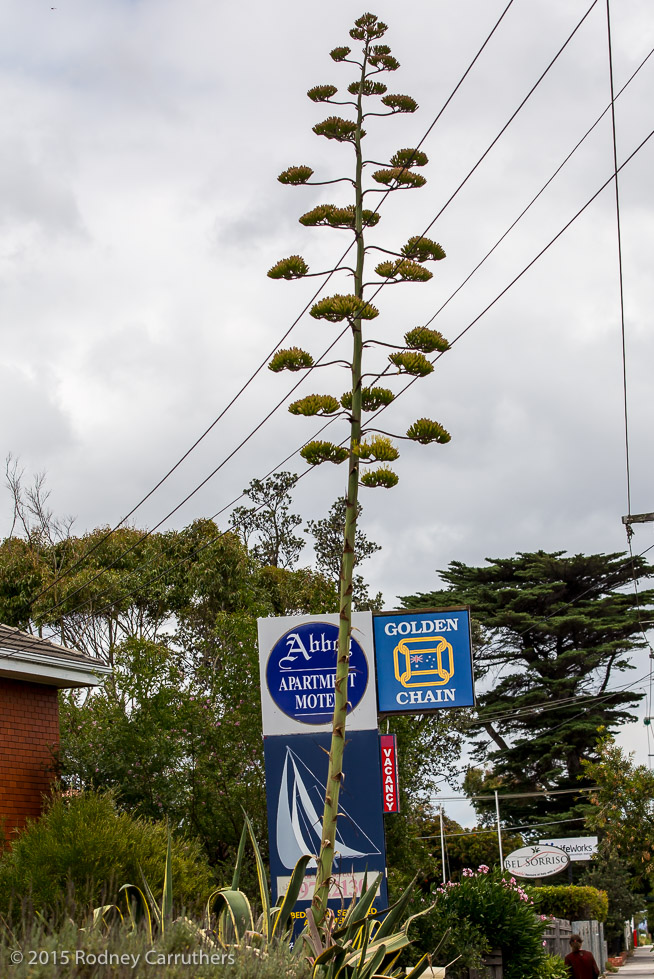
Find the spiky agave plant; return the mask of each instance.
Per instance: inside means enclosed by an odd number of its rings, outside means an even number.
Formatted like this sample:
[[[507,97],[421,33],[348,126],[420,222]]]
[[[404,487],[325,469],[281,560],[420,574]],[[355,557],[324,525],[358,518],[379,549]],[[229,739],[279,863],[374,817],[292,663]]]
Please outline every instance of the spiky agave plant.
[[[362,387],[363,323],[377,318],[379,311],[365,296],[365,290],[383,283],[424,282],[433,277],[425,263],[446,257],[439,243],[418,235],[411,238],[398,252],[382,249],[388,257],[374,268],[378,280],[364,284],[364,270],[367,251],[364,233],[379,223],[379,213],[364,207],[364,197],[370,193],[416,189],[427,181],[415,169],[428,163],[426,155],[417,149],[400,149],[370,176],[379,187],[364,188],[364,168],[371,163],[363,157],[364,122],[367,117],[413,113],[418,105],[410,96],[387,93],[387,86],[377,78],[400,67],[387,45],[379,43],[388,27],[368,12],[356,20],[349,36],[361,45],[361,56],[355,56],[348,45],[331,50],[331,60],[355,66],[359,75],[347,87],[349,99],[333,101],[338,89],[330,83],[316,86],[307,93],[311,101],[351,107],[355,120],[332,115],[312,128],[317,135],[351,145],[354,152],[354,175],[343,179],[354,187],[354,204],[320,204],[300,217],[300,223],[308,227],[327,227],[352,230],[356,247],[352,292],[320,299],[309,311],[314,318],[349,325],[353,339],[350,388],[338,400],[332,395],[310,395],[292,403],[290,412],[307,416],[343,415],[350,424],[349,449],[324,440],[307,443],[301,452],[310,466],[348,461],[345,534],[340,576],[339,631],[333,724],[321,843],[313,905],[314,919],[320,924],[326,911],[333,860],[347,712],[347,684],[351,628],[353,566],[359,485],[390,488],[398,482],[397,474],[387,465],[398,457],[399,451],[385,434],[368,434],[362,425],[362,413],[377,411],[391,403],[395,395],[387,387]],[[448,342],[436,331],[420,326],[405,333],[404,342],[391,352],[384,375],[426,376],[434,369],[426,354],[448,349]],[[296,347],[277,351],[269,365],[271,371],[311,369],[316,365],[311,354]],[[440,424],[425,418],[416,421],[403,437],[423,443],[448,442],[450,436]],[[304,257],[293,255],[276,263],[267,274],[274,279],[299,279],[311,273]],[[295,186],[314,185],[312,167],[296,164],[278,176],[279,182]],[[361,465],[370,467],[360,476]]]

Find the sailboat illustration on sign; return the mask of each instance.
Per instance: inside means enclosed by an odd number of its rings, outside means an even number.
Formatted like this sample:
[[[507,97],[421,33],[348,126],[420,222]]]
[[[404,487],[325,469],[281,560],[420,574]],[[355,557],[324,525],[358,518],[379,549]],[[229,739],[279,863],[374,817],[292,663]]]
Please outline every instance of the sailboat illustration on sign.
[[[321,820],[313,800],[321,809],[326,786],[287,745],[279,792],[276,822],[277,849],[280,861],[287,869],[292,869],[303,854],[318,854],[321,840]],[[339,802],[339,823],[336,835],[335,858],[361,858],[380,855],[380,850]],[[312,859],[307,868],[316,867],[316,862]]]

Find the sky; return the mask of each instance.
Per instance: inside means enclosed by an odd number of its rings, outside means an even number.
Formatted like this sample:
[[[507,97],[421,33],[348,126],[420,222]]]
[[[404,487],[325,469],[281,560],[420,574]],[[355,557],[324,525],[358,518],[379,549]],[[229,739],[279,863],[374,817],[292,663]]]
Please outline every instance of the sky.
[[[221,0],[6,0],[0,12],[0,372],[1,450],[19,457],[27,475],[46,470],[54,512],[75,515],[77,532],[119,522],[195,442],[275,348],[322,281],[272,282],[265,273],[281,257],[301,253],[315,272],[332,267],[350,241],[346,233],[303,228],[296,218],[319,202],[349,203],[347,184],[289,189],[275,179],[290,164],[307,163],[326,181],[350,172],[351,148],[315,137],[310,128],[330,112],[305,98],[308,87],[329,81],[345,89],[353,66],[333,64],[327,52],[348,41],[348,29],[363,10],[353,3],[228,5]],[[454,559],[472,563],[534,549],[592,552],[623,551],[627,542],[620,517],[627,512],[623,370],[615,192],[612,182],[510,289],[481,315],[613,174],[612,120],[608,112],[522,220],[431,324],[451,341],[472,324],[427,378],[416,383],[383,416],[383,430],[402,434],[414,418],[434,417],[453,435],[447,447],[401,443],[397,489],[363,491],[364,528],[383,548],[366,566],[370,584],[392,609],[400,596],[438,587],[437,571]],[[425,188],[389,196],[370,241],[393,249],[427,228],[447,253],[430,282],[382,289],[373,335],[390,343],[434,315],[528,204],[610,102],[605,2],[598,2],[541,83],[460,191],[458,187],[508,121],[590,6],[590,0],[514,0],[491,40],[421,146],[430,159]],[[190,456],[131,519],[140,527],[180,527],[223,510],[251,481],[272,471],[320,427],[280,408],[228,462],[226,458],[289,391],[296,378],[262,369]],[[382,0],[372,8],[390,27],[385,39],[402,66],[388,81],[389,90],[412,95],[421,106],[417,114],[369,120],[367,158],[383,162],[398,148],[417,145],[439,113],[507,4],[504,0],[433,0],[404,7]],[[651,382],[654,348],[652,137],[619,174],[632,513],[654,510]],[[618,92],[654,46],[654,13],[648,0],[623,0],[610,6],[614,83]],[[618,164],[627,159],[652,129],[653,56],[615,102]],[[298,484],[294,505],[306,520],[320,518],[344,488],[345,470],[330,466],[309,473]],[[337,328],[303,315],[287,342],[320,355],[337,334]],[[296,394],[344,391],[347,381],[339,367],[308,376]],[[648,754],[641,721],[624,735],[641,759]],[[654,545],[654,523],[636,528],[635,551]],[[0,535],[12,525],[7,494],[0,509]],[[172,516],[163,519],[219,465],[219,471]],[[370,348],[367,370],[384,367],[384,351]],[[301,473],[306,467],[296,454],[282,468]],[[343,274],[322,295],[348,289]],[[640,677],[650,669],[645,652],[635,662]]]

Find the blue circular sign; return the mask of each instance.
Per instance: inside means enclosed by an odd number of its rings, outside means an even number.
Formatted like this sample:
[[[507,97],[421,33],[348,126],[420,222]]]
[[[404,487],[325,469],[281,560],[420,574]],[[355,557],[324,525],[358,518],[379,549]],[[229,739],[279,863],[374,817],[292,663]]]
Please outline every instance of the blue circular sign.
[[[276,642],[269,656],[266,668],[266,682],[273,701],[287,715],[302,723],[320,725],[332,720],[334,708],[334,690],[338,644],[338,626],[322,622],[305,622],[291,629]],[[368,663],[363,649],[355,639],[351,638],[348,680],[348,713],[358,705],[364,695],[368,682]]]

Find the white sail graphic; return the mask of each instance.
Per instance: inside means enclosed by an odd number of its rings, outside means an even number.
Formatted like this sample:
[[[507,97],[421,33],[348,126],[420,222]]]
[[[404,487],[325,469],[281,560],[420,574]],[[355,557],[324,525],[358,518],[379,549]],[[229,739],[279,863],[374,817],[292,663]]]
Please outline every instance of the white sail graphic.
[[[286,868],[292,869],[303,854],[317,853],[320,847],[321,820],[296,763],[304,767],[312,779],[314,790],[320,787],[324,795],[325,786],[297,755],[287,746],[279,792],[276,823],[277,849],[280,860]],[[350,815],[343,806],[339,804],[339,825],[336,836],[335,856],[349,858],[360,858],[381,854],[379,849]],[[344,841],[343,834],[349,826],[356,832],[358,846],[367,843],[370,848],[366,850],[357,849]],[[308,868],[317,866],[314,860],[309,863]]]

